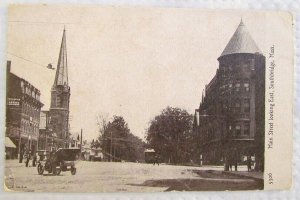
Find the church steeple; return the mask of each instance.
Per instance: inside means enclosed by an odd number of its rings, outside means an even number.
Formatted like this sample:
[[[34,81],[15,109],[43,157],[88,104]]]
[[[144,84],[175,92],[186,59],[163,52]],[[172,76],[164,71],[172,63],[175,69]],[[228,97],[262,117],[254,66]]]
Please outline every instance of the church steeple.
[[[49,126],[52,130],[52,134],[55,134],[58,140],[56,142],[56,146],[60,148],[66,147],[68,143],[69,133],[69,109],[70,97],[71,93],[70,87],[68,84],[68,75],[67,60],[66,37],[66,32],[64,28],[61,44],[58,61],[55,78],[53,86],[51,90],[51,102],[49,114],[50,122]]]
[[[65,27],[63,31],[63,36],[62,38],[60,50],[57,67],[55,79],[53,86],[54,87],[60,85],[68,85],[68,75],[67,60],[67,56],[66,39],[66,34]]]

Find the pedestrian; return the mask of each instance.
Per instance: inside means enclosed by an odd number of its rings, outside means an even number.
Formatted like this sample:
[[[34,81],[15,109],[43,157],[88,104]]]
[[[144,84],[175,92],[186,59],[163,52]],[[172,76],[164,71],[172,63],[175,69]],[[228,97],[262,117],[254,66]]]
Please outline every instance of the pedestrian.
[[[251,160],[251,156],[247,156],[247,164],[248,172],[252,171],[251,170],[251,163],[252,165]]]
[[[237,168],[238,164],[236,159],[234,162],[235,167],[235,171],[237,171]]]
[[[156,155],[154,158],[154,160],[153,165],[157,164],[159,167],[159,157]]]
[[[33,154],[32,166],[35,167],[36,166],[37,158],[37,153],[35,154]]]
[[[232,161],[230,159],[229,164],[229,170],[232,171]]]
[[[25,164],[26,162],[26,167],[28,167],[31,155],[31,151],[29,150],[27,150],[26,153],[26,160]]]
[[[24,152],[24,148],[23,146],[20,150],[19,164],[20,163],[24,162],[23,161]]]
[[[238,165],[238,159],[239,155],[236,147],[234,150],[235,153],[234,154],[233,163],[234,161],[235,171],[239,170],[237,169]]]
[[[229,155],[228,161],[229,165],[229,170],[232,171],[232,166],[233,160],[232,155]]]

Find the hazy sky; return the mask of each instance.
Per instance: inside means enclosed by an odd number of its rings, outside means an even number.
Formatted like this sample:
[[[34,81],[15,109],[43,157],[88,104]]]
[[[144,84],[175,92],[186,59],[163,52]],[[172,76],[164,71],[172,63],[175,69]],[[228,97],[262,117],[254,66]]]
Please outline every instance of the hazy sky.
[[[51,63],[56,67],[64,24],[66,28],[69,78],[69,84],[71,88],[70,111],[70,124],[72,132],[78,132],[83,128],[84,138],[90,140],[98,135],[97,130],[96,119],[97,113],[108,113],[110,117],[114,115],[122,115],[128,123],[132,133],[142,138],[150,120],[168,105],[187,109],[192,114],[199,105],[202,91],[214,75],[218,66],[217,59],[220,55],[239,24],[242,16],[245,24],[261,51],[265,54],[265,16],[263,12],[258,13],[230,11],[208,11],[192,9],[136,8],[85,6],[15,6],[9,8],[8,17],[7,53],[7,59],[12,61],[12,72],[27,80],[41,91],[41,100],[44,105],[43,110],[49,109],[50,101],[50,91],[54,80],[55,72],[46,68],[47,64]],[[23,60],[10,54],[17,55],[33,62]]]

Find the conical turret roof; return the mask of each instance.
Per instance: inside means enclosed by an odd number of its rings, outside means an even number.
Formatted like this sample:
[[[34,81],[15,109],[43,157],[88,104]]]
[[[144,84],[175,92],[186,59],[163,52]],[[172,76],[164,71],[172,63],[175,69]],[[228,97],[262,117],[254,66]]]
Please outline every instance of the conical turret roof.
[[[220,57],[227,55],[233,54],[246,53],[250,53],[252,54],[257,53],[261,53],[255,42],[252,38],[242,20],[241,20],[240,24],[231,38],[229,42],[226,46]]]

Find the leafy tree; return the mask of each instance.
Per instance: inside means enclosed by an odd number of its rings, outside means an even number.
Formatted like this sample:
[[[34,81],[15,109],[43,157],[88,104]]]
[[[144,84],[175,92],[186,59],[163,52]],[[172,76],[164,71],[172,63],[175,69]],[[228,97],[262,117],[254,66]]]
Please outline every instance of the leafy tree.
[[[113,116],[112,121],[105,121],[101,120],[98,124],[100,131],[100,135],[99,137],[101,142],[100,145],[105,153],[114,161],[119,161],[123,160],[128,161],[132,161],[141,160],[141,155],[143,155],[144,149],[144,144],[141,139],[133,135],[128,127],[128,125],[122,116]]]
[[[176,163],[189,162],[191,158],[191,150],[190,145],[192,142],[192,135],[193,117],[186,110],[178,108],[167,107],[162,111],[160,115],[156,116],[151,122],[146,134],[147,148],[153,148],[160,157],[163,162],[170,162],[176,164]]]

